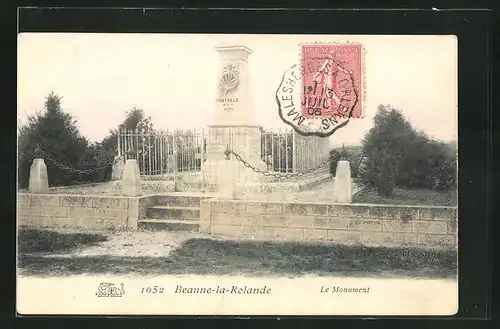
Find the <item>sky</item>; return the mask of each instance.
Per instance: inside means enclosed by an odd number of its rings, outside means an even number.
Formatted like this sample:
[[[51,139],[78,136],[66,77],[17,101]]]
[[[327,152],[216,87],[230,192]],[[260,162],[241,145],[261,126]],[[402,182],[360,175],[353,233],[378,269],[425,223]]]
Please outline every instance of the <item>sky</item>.
[[[365,50],[364,85],[364,118],[353,120],[329,138],[332,145],[357,145],[372,126],[378,104],[389,104],[401,110],[416,129],[424,131],[432,138],[446,141],[457,140],[458,92],[457,40],[454,36],[310,35],[219,35],[197,34],[155,34],[21,33],[18,38],[18,123],[25,122],[27,116],[43,109],[45,97],[52,91],[62,97],[62,107],[78,120],[81,133],[91,141],[99,141],[124,120],[126,110],[136,107],[143,109],[157,128],[200,128],[213,123],[216,97],[219,59],[215,47],[219,45],[243,45],[253,50],[248,60],[249,79],[255,115],[265,128],[287,128],[279,117],[275,94],[284,72],[292,65],[299,63],[300,43],[361,42]]]

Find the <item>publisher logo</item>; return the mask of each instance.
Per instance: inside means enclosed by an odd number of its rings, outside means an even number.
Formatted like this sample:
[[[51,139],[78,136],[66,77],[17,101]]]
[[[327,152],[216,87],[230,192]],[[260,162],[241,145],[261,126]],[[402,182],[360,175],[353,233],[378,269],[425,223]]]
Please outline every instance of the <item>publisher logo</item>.
[[[103,282],[99,284],[96,294],[97,297],[121,297],[125,294],[124,285],[122,282],[119,287],[115,285],[115,284],[107,282]]]

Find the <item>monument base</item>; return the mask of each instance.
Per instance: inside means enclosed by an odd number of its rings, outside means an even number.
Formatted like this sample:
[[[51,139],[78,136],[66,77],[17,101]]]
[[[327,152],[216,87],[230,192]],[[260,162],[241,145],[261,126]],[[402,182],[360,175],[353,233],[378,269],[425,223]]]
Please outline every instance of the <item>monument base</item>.
[[[266,166],[261,156],[261,127],[252,125],[240,125],[236,126],[210,126],[209,137],[207,148],[206,160],[203,169],[203,176],[207,184],[218,184],[218,176],[222,174],[218,168],[225,165],[224,161],[232,161],[237,162],[235,173],[237,185],[254,182],[261,182],[264,176],[247,167],[240,161],[236,158],[235,154],[230,154],[230,160],[226,160],[226,156],[224,152],[228,149],[237,154],[252,167],[265,171]]]
[[[267,182],[266,177],[253,171],[251,168],[247,168],[244,164],[239,161],[232,155],[229,160],[221,159],[223,160],[206,160],[203,170],[203,175],[204,183],[210,185],[218,185],[221,175],[229,175],[230,173],[219,170],[227,166],[227,161],[234,162],[235,169],[230,174],[237,176],[235,178],[236,184],[241,185],[249,183],[254,183]],[[251,159],[250,161],[245,159],[250,165],[263,171],[266,171],[266,166],[260,159]]]
[[[237,180],[237,164],[234,160],[230,159],[228,160],[221,161],[217,164],[218,176],[218,192],[220,193],[219,197],[226,199],[234,199],[236,190]]]

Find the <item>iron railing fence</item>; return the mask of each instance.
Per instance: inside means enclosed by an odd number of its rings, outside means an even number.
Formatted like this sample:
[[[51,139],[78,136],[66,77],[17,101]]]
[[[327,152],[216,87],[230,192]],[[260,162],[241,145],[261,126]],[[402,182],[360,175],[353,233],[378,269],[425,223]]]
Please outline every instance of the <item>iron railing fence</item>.
[[[118,155],[126,159],[135,158],[139,166],[141,176],[147,179],[174,179],[181,173],[184,178],[191,176],[215,175],[204,168],[207,160],[207,150],[212,142],[225,144],[230,148],[235,147],[235,140],[239,143],[237,147],[241,147],[241,143],[245,143],[249,140],[243,131],[229,129],[225,131],[211,131],[207,129],[193,130],[133,130],[121,129],[118,133]],[[327,138],[321,138],[313,136],[301,136],[291,130],[261,130],[260,135],[260,159],[265,165],[266,171],[281,173],[303,173],[311,170],[327,160],[329,156],[330,146]],[[250,165],[258,166],[257,162]]]

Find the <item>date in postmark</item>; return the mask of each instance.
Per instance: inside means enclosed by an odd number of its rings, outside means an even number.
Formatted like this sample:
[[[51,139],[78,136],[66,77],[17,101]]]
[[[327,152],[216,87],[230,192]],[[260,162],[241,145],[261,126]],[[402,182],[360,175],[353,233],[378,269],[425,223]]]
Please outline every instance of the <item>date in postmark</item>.
[[[293,127],[297,133],[308,136],[313,135],[324,137],[330,136],[339,129],[347,125],[350,119],[363,117],[363,68],[364,58],[362,45],[357,43],[346,43],[344,44],[311,44],[301,45],[300,52],[300,65],[295,65],[285,72],[281,83],[276,93],[276,100],[278,104],[280,117],[284,122]]]

